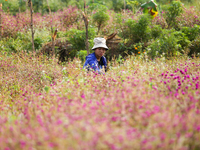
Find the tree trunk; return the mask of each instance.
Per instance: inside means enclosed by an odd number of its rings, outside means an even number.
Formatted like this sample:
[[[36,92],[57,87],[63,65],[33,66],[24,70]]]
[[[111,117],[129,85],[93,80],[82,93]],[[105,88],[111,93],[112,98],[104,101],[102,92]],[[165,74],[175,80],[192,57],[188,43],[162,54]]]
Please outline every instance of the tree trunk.
[[[99,24],[98,27],[97,36],[99,33],[101,28],[101,24]]]
[[[29,3],[31,17],[31,24],[29,25],[31,25],[32,39],[32,48],[33,52],[35,52],[34,41],[34,36],[33,23],[33,13],[32,2],[33,1],[29,0],[28,5]]]
[[[89,49],[88,36],[88,25],[89,24],[85,25],[86,29],[86,45],[87,55],[89,55]]]
[[[55,57],[55,39],[57,35],[57,31],[59,30],[56,29],[52,37],[52,45],[53,57]]]
[[[88,35],[88,22],[89,22],[87,18],[87,17],[83,11],[83,19],[85,24],[86,34],[86,39],[85,43],[86,45],[87,55],[89,55],[89,48]]]

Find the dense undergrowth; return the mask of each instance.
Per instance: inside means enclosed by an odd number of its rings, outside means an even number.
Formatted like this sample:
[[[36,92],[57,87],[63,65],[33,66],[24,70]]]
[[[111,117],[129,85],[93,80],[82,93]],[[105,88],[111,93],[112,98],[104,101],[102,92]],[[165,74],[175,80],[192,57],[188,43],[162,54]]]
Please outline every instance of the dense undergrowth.
[[[175,57],[168,60],[160,58],[148,61],[148,57],[130,56],[121,64],[116,61],[109,62],[109,70],[105,75],[101,75],[83,70],[81,61],[78,58],[63,65],[58,65],[56,59],[49,59],[43,56],[35,57],[28,53],[13,54],[9,56],[5,53],[1,53],[0,56],[0,116],[0,141],[1,149],[5,150],[12,149],[119,149],[159,149],[174,149],[179,150],[196,149],[200,149],[200,144],[199,140],[200,136],[200,96],[200,62],[199,58],[191,59],[187,57]]]
[[[159,14],[155,17],[151,17],[147,14],[142,14],[139,10],[139,6],[135,7],[134,11],[128,9],[124,11],[118,12],[109,9],[104,5],[97,2],[89,4],[85,10],[89,21],[89,43],[90,49],[93,45],[93,41],[94,37],[105,37],[117,31],[117,38],[121,39],[120,43],[117,43],[118,47],[113,50],[110,48],[113,52],[107,51],[108,56],[109,58],[112,52],[117,57],[135,54],[142,54],[146,52],[151,58],[158,57],[162,55],[167,57],[176,56],[187,54],[191,56],[200,54],[198,47],[200,46],[199,35],[200,37],[200,18],[199,20],[200,13],[197,6],[189,6],[177,1],[172,1],[171,3],[159,5]],[[57,38],[65,38],[72,44],[73,54],[66,57],[70,58],[74,58],[74,56],[79,56],[80,51],[85,50],[85,42],[86,38],[85,33],[85,26],[82,17],[82,11],[79,7],[71,6],[53,13],[53,15],[38,13],[33,13],[33,20],[35,36],[34,42],[36,51],[39,51],[43,45],[51,41],[51,26],[54,30],[58,28],[58,33]],[[32,50],[30,23],[30,16],[29,11],[18,13],[14,16],[4,11],[2,14],[2,28],[0,46],[0,51],[15,52],[26,51],[28,52]],[[81,56],[81,60],[84,60],[85,55]]]

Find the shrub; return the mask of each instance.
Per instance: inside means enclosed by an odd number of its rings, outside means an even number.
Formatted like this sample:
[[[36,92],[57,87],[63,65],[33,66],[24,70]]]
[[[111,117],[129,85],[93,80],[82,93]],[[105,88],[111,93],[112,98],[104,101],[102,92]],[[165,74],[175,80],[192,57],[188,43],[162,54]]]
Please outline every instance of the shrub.
[[[181,30],[182,32],[186,34],[186,35],[189,39],[191,41],[195,39],[196,37],[200,35],[200,26],[198,25],[194,25],[194,27],[183,27]]]
[[[99,9],[103,10],[103,9],[107,10],[107,7],[105,6],[105,2],[101,0],[90,0],[88,3],[89,7],[88,10],[90,11],[92,11],[101,10]]]
[[[139,18],[138,22],[132,19],[128,19],[125,23],[124,32],[126,33],[123,33],[124,37],[124,38],[128,38],[132,44],[133,41],[133,43],[146,42],[149,38],[151,35],[149,26],[150,22],[150,19],[149,14],[144,14],[146,15],[141,15],[140,20]]]
[[[195,39],[191,42],[191,43],[189,47],[190,52],[189,53],[188,55],[191,56],[194,54],[199,56],[200,54],[200,37],[199,37]]]
[[[18,38],[17,39],[11,38],[7,38],[9,39],[4,39],[0,41],[0,46],[1,44],[0,49],[0,51],[5,51],[9,53],[16,52],[14,53],[19,52],[22,50],[23,50],[24,42],[23,40],[22,42],[22,40]]]
[[[59,11],[57,10],[62,9],[63,9],[64,5],[65,7],[67,6],[69,1],[68,0],[62,1],[64,0],[51,0],[47,1],[49,2],[48,6],[46,0],[45,1],[43,0],[32,0],[34,12],[38,12],[47,13],[49,12],[49,6],[52,12],[54,12]],[[19,7],[20,9],[20,11],[23,12],[26,10],[26,0],[8,0],[6,1],[4,0],[1,2],[3,6],[3,10],[6,12],[8,12],[12,14],[12,15],[16,15],[19,11]]]
[[[176,36],[174,37],[178,39],[177,43],[181,45],[182,49],[186,48],[186,46],[187,48],[190,43],[190,41],[189,41],[187,36],[185,36],[187,35],[180,31],[176,31],[172,33],[172,35]]]
[[[147,54],[152,58],[163,56],[167,57],[176,56],[180,54],[180,50],[182,49],[181,45],[179,43],[179,39],[177,39],[177,37],[172,33],[170,33],[174,31],[166,31],[165,33],[161,35],[161,37],[155,40],[151,43],[151,45],[146,48],[147,50]]]
[[[154,25],[151,29],[151,34],[152,38],[156,38],[160,37],[162,33],[162,29],[160,25]]]
[[[136,10],[140,7],[140,3],[137,1],[132,1],[128,0],[127,3],[127,5],[131,7],[134,14],[135,12],[136,14]]]
[[[77,52],[77,57],[79,57],[82,62],[84,62],[87,55],[87,50],[81,50]]]
[[[49,13],[49,6],[51,10],[53,12],[55,12],[59,10],[63,9],[64,6],[67,6],[67,1],[63,2],[62,0],[48,0],[48,6],[45,0],[43,3],[41,0],[35,0],[35,7],[37,6],[38,9],[36,9],[39,13],[39,8],[42,7],[41,10],[42,8],[43,12]]]
[[[112,7],[115,12],[120,12],[123,8],[124,10],[124,2],[122,1],[116,0],[112,0]]]
[[[128,47],[126,43],[125,44],[123,43],[119,43],[119,51],[120,51],[119,55],[124,56],[122,57],[129,55],[134,55],[141,54],[143,51],[144,47],[144,43],[139,43],[141,42],[134,44],[129,45],[131,44],[128,44]]]
[[[167,8],[167,12],[165,14],[166,22],[168,23],[168,27],[170,28],[173,27],[178,28],[178,24],[176,20],[176,16],[177,17],[183,12],[183,8],[181,2],[177,1],[172,1],[172,2]]]
[[[38,37],[34,39],[34,45],[36,50],[39,50],[41,48],[43,41],[43,39],[39,37]]]
[[[84,1],[80,0],[75,0],[77,1],[71,0],[69,1],[69,5],[74,6],[75,6],[79,9],[83,9],[84,3]]]
[[[95,23],[98,29],[97,34],[98,36],[99,31],[105,26],[107,22],[110,18],[108,14],[107,13],[107,8],[106,7],[102,5],[98,10],[92,17],[94,25]]]
[[[16,15],[17,12],[18,14],[19,10],[19,4],[21,4],[17,1],[15,0],[11,0],[5,1],[5,0],[1,2],[2,4],[2,8],[4,11],[5,12],[12,13],[10,14]]]
[[[72,30],[68,31],[66,35],[68,36],[69,40],[69,41],[72,45],[73,49],[78,50],[76,51],[83,50],[85,47],[86,35],[85,30],[70,29]],[[94,28],[89,28],[88,33],[89,40],[90,46],[91,48],[91,44],[93,43],[94,36],[95,38],[95,33],[96,33]]]

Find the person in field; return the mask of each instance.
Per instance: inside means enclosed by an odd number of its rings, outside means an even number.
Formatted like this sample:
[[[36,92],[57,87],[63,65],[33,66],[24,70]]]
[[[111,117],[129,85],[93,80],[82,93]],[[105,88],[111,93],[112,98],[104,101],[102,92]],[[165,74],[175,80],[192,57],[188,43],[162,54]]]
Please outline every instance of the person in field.
[[[105,53],[108,48],[106,45],[106,41],[105,38],[94,38],[94,45],[92,49],[93,51],[94,49],[94,52],[90,54],[87,57],[86,55],[86,60],[84,66],[82,67],[88,69],[86,70],[91,70],[91,69],[98,72],[100,74],[106,72],[107,62],[105,57],[104,56]]]

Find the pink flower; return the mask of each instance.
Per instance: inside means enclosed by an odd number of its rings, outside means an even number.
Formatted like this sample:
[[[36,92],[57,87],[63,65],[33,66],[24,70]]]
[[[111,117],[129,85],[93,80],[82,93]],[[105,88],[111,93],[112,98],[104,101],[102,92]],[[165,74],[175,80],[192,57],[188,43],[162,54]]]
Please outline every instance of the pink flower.
[[[196,89],[200,88],[199,87],[198,82],[196,85]]]
[[[196,129],[199,133],[200,130],[200,125],[196,127]]]
[[[85,99],[85,95],[83,94],[82,93],[81,98]]]
[[[21,140],[20,143],[20,145],[23,149],[26,145],[26,142]]]

